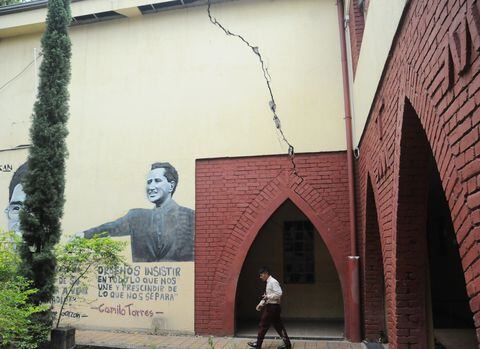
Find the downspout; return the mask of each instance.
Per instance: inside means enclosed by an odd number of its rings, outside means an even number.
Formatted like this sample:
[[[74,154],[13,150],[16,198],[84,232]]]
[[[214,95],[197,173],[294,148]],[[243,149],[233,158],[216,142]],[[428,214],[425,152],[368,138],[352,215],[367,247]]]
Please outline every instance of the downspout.
[[[353,342],[361,342],[360,317],[359,277],[359,257],[357,252],[356,233],[355,200],[354,177],[352,134],[352,124],[351,109],[350,92],[346,48],[345,30],[344,23],[344,5],[343,0],[337,0],[337,5],[340,39],[344,102],[347,152],[348,188],[349,193],[350,249],[350,256],[348,256],[348,281],[347,285],[348,289],[346,335],[347,339]]]

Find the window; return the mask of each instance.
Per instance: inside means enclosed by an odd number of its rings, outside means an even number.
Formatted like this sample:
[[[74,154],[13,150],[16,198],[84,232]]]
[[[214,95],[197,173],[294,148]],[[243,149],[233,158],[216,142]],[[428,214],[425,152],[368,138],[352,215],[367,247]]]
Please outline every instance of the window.
[[[295,283],[299,284],[306,283],[315,283],[314,272],[314,229],[312,224],[308,221],[288,221],[284,223],[283,241],[284,257],[284,283]]]

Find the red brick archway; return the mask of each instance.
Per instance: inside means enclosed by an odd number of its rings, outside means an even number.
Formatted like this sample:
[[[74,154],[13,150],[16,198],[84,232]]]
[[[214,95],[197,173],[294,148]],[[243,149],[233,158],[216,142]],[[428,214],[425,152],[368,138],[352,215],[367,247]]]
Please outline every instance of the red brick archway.
[[[363,336],[367,340],[376,342],[381,338],[386,340],[387,330],[385,327],[386,319],[385,298],[386,288],[384,274],[384,255],[378,217],[377,200],[378,193],[372,183],[371,176],[367,174],[367,182],[365,186],[366,192],[362,195],[365,195],[365,219],[360,227],[361,243],[364,247],[361,251],[360,259],[363,284],[361,285],[362,293]]]
[[[300,178],[290,173],[290,165],[286,157],[266,157],[197,161],[196,282],[195,308],[196,318],[196,332],[203,334],[234,335],[235,302],[237,283],[244,261],[251,246],[260,229],[281,204],[290,199],[309,219],[320,234],[328,249],[338,272],[344,299],[348,299],[347,270],[348,240],[348,196],[346,183],[347,173],[344,153],[329,153],[301,155],[297,159],[297,168]],[[198,193],[202,189],[200,176],[204,170],[208,175],[210,186],[216,184],[237,195],[224,193],[224,200],[219,192],[217,196],[206,193]],[[217,214],[215,219],[203,220],[202,207],[213,209],[220,203],[226,206],[223,214]],[[215,237],[222,240],[221,247],[216,250],[214,260],[206,257],[207,247],[203,241],[214,241]],[[349,313],[348,302],[344,301],[344,310],[346,319]],[[241,180],[249,179],[246,184],[250,183],[251,187],[245,187]],[[203,270],[209,270],[208,276],[203,275]],[[208,202],[208,206],[203,207],[203,202]],[[261,170],[270,166],[271,170]],[[217,175],[221,181],[214,180]]]
[[[423,313],[424,306],[423,301],[419,301],[424,290],[424,281],[418,279],[410,286],[402,275],[411,274],[411,270],[404,270],[408,259],[404,255],[405,251],[413,252],[412,257],[416,253],[405,246],[411,237],[398,235],[398,231],[410,231],[413,237],[417,234],[411,229],[404,226],[406,217],[401,203],[411,199],[420,206],[414,208],[409,204],[406,210],[426,213],[420,197],[402,199],[403,191],[401,183],[403,177],[405,186],[425,185],[425,178],[421,179],[421,173],[410,168],[408,173],[402,173],[402,154],[411,151],[406,149],[405,145],[418,140],[418,134],[405,134],[413,131],[405,123],[404,113],[415,115],[425,134],[427,143],[422,148],[430,148],[438,168],[443,187],[449,206],[460,249],[470,303],[476,320],[478,316],[477,299],[479,289],[477,285],[479,270],[476,264],[480,255],[477,243],[478,229],[474,223],[475,206],[469,205],[467,191],[462,176],[464,172],[456,170],[459,164],[465,169],[455,155],[455,148],[450,146],[450,137],[445,134],[444,127],[435,111],[427,94],[415,91],[412,87],[417,85],[405,84],[404,96],[413,96],[412,103],[404,97],[400,97],[401,106],[395,115],[395,137],[389,140],[374,138],[380,152],[391,148],[392,155],[386,160],[385,173],[381,174],[379,160],[383,157],[374,149],[359,162],[360,176],[364,178],[368,172],[375,173],[380,210],[379,217],[382,239],[387,254],[384,259],[384,266],[386,276],[387,300],[389,306],[388,327],[392,348],[402,348],[413,344],[426,349],[424,319],[415,315]],[[409,299],[417,305],[408,310],[403,306]],[[366,308],[364,316],[367,319],[373,315],[373,311]],[[417,253],[424,253],[424,247],[420,241],[416,247],[421,249]],[[361,210],[363,220],[366,221],[366,207]],[[425,192],[426,187],[418,187],[416,193]],[[422,273],[418,265],[409,265],[418,272]],[[417,290],[406,296],[405,289]],[[364,147],[372,148],[372,143],[365,143]],[[417,115],[417,108],[424,113]],[[421,170],[421,162],[415,166]],[[394,143],[393,147],[388,145],[389,141]],[[419,216],[417,222],[424,221]],[[416,153],[412,159],[421,155]],[[362,246],[364,254],[366,244]],[[376,137],[376,132],[369,131]],[[404,179],[412,174],[411,179]],[[416,230],[420,229],[417,223]]]
[[[393,214],[395,218],[393,225],[395,265],[393,265],[395,272],[395,282],[393,282],[393,310],[395,325],[390,332],[390,337],[397,346],[407,348],[413,346],[420,349],[428,349],[426,298],[426,263],[425,259],[428,253],[427,246],[427,204],[429,183],[429,177],[431,170],[429,165],[430,153],[429,145],[417,115],[407,100],[401,120],[400,149],[398,162],[395,167],[398,172],[398,178],[394,192],[395,201]]]
[[[414,314],[422,314],[425,305],[419,301],[425,285],[417,279],[411,287],[403,276],[412,272],[404,269],[407,260],[403,254],[409,249],[403,245],[411,238],[404,235],[398,235],[398,231],[411,231],[414,237],[415,232],[407,227],[399,227],[406,222],[401,203],[409,198],[402,199],[401,179],[410,174],[401,174],[401,155],[408,151],[401,143],[402,137],[411,137],[407,142],[414,142],[418,135],[413,134],[405,135],[408,130],[402,117],[396,124],[397,135],[393,155],[387,167],[387,173],[375,183],[380,187],[376,189],[380,209],[379,216],[379,224],[383,243],[387,254],[384,259],[384,266],[386,273],[387,302],[391,311],[387,320],[392,348],[401,348],[408,343],[416,343],[420,349],[426,347],[425,338],[419,335],[425,333],[423,326],[424,320],[419,318]],[[404,115],[404,113],[414,113],[425,132],[428,142],[424,147],[431,148],[439,171],[445,195],[448,201],[459,245],[472,312],[478,317],[477,299],[480,288],[477,286],[479,269],[477,265],[480,254],[478,248],[478,229],[473,221],[475,208],[468,203],[465,185],[457,168],[458,161],[441,124],[433,108],[429,109],[429,100],[426,95],[410,91],[406,88],[405,94],[414,96],[413,103],[422,106],[423,114],[417,114],[413,104],[408,112],[403,105],[397,115]],[[378,173],[378,155],[373,151],[368,154],[369,161],[360,160],[360,176],[364,177],[367,172]],[[421,172],[415,172],[413,176],[403,184],[410,186],[425,184],[425,179],[419,178]],[[406,210],[426,213],[420,197],[410,198],[421,206],[414,208],[410,205]],[[368,326],[368,319],[374,316],[375,311],[365,307],[364,326]],[[402,306],[409,299],[417,305],[409,310]],[[368,208],[362,208],[362,219],[366,222]],[[418,294],[405,295],[405,289],[415,289]],[[364,255],[367,247],[365,237],[362,237]],[[425,187],[418,187],[416,192],[425,191]],[[416,265],[409,266],[421,273]],[[422,168],[421,161],[416,168]],[[370,147],[372,143],[364,145]],[[369,281],[363,279],[364,284]],[[419,244],[417,248],[423,247]],[[416,217],[421,221],[421,217]]]
[[[324,241],[331,256],[337,270],[342,288],[343,297],[345,300],[345,283],[347,282],[345,270],[346,265],[342,259],[340,251],[335,248],[335,241],[334,237],[337,233],[338,228],[336,222],[332,218],[327,221],[322,220],[312,207],[298,196],[295,192],[280,182],[278,188],[278,192],[272,199],[258,214],[257,220],[248,228],[245,237],[236,250],[232,251],[235,255],[231,264],[229,267],[231,279],[229,279],[226,286],[227,304],[227,308],[232,310],[225,313],[225,323],[234,330],[234,322],[235,298],[237,290],[238,279],[247,254],[257,235],[262,227],[278,208],[287,200],[291,200],[299,209],[312,223]],[[236,238],[231,236],[226,246],[233,246]],[[220,267],[218,271],[219,275],[224,275],[226,269]],[[253,202],[251,206],[256,205]],[[346,302],[343,303],[347,306]],[[266,190],[269,190],[267,186]]]
[[[388,314],[388,327],[391,331],[391,348],[406,348],[422,329],[415,322],[406,327],[398,302],[400,297],[397,286],[398,267],[403,268],[398,258],[398,244],[404,243],[404,236],[397,236],[401,207],[401,155],[405,150],[400,143],[405,131],[403,122],[406,100],[410,103],[420,122],[436,162],[456,233],[470,302],[478,333],[480,329],[480,212],[480,132],[480,62],[478,49],[480,45],[480,0],[444,1],[423,1],[415,0],[408,3],[388,59],[360,145],[360,157],[357,163],[358,178],[357,182],[359,194],[365,192],[366,177],[370,172],[378,195],[379,225],[385,253],[384,262],[389,308],[394,310]],[[361,221],[365,220],[365,200],[360,196],[359,212]],[[416,347],[421,348],[422,343],[415,343]]]

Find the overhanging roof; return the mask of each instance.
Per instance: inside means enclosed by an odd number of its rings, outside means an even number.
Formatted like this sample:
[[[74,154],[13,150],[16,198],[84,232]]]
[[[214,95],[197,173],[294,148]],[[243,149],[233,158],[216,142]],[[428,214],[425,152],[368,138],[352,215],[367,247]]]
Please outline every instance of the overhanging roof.
[[[72,25],[77,25],[115,19],[125,17],[131,17],[144,15],[149,13],[194,6],[205,5],[208,0],[118,0],[114,1],[104,0],[71,0],[72,21]],[[38,32],[43,30],[46,16],[48,0],[34,0],[17,4],[0,7],[0,38],[2,38]],[[212,4],[223,0],[212,0]]]

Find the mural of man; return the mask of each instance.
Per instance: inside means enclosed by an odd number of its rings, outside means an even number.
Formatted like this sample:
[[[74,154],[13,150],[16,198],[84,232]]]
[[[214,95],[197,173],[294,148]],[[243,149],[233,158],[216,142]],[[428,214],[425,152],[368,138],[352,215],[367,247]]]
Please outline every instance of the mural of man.
[[[131,236],[132,261],[137,262],[178,261],[193,261],[194,251],[194,210],[178,205],[172,198],[178,184],[178,172],[169,162],[153,163],[147,176],[146,183],[146,191],[147,199],[156,206],[152,209],[146,209],[138,208],[132,209],[124,216],[112,222],[106,223],[94,228],[84,231],[84,237],[91,238],[94,234],[105,232],[112,236]]]
[[[26,195],[23,190],[23,187],[21,183],[23,178],[26,174],[28,170],[27,163],[24,163],[15,171],[10,183],[9,188],[9,203],[4,212],[6,213],[8,221],[8,231],[14,231],[16,234],[21,235],[19,213],[23,206],[23,202],[25,201]]]

